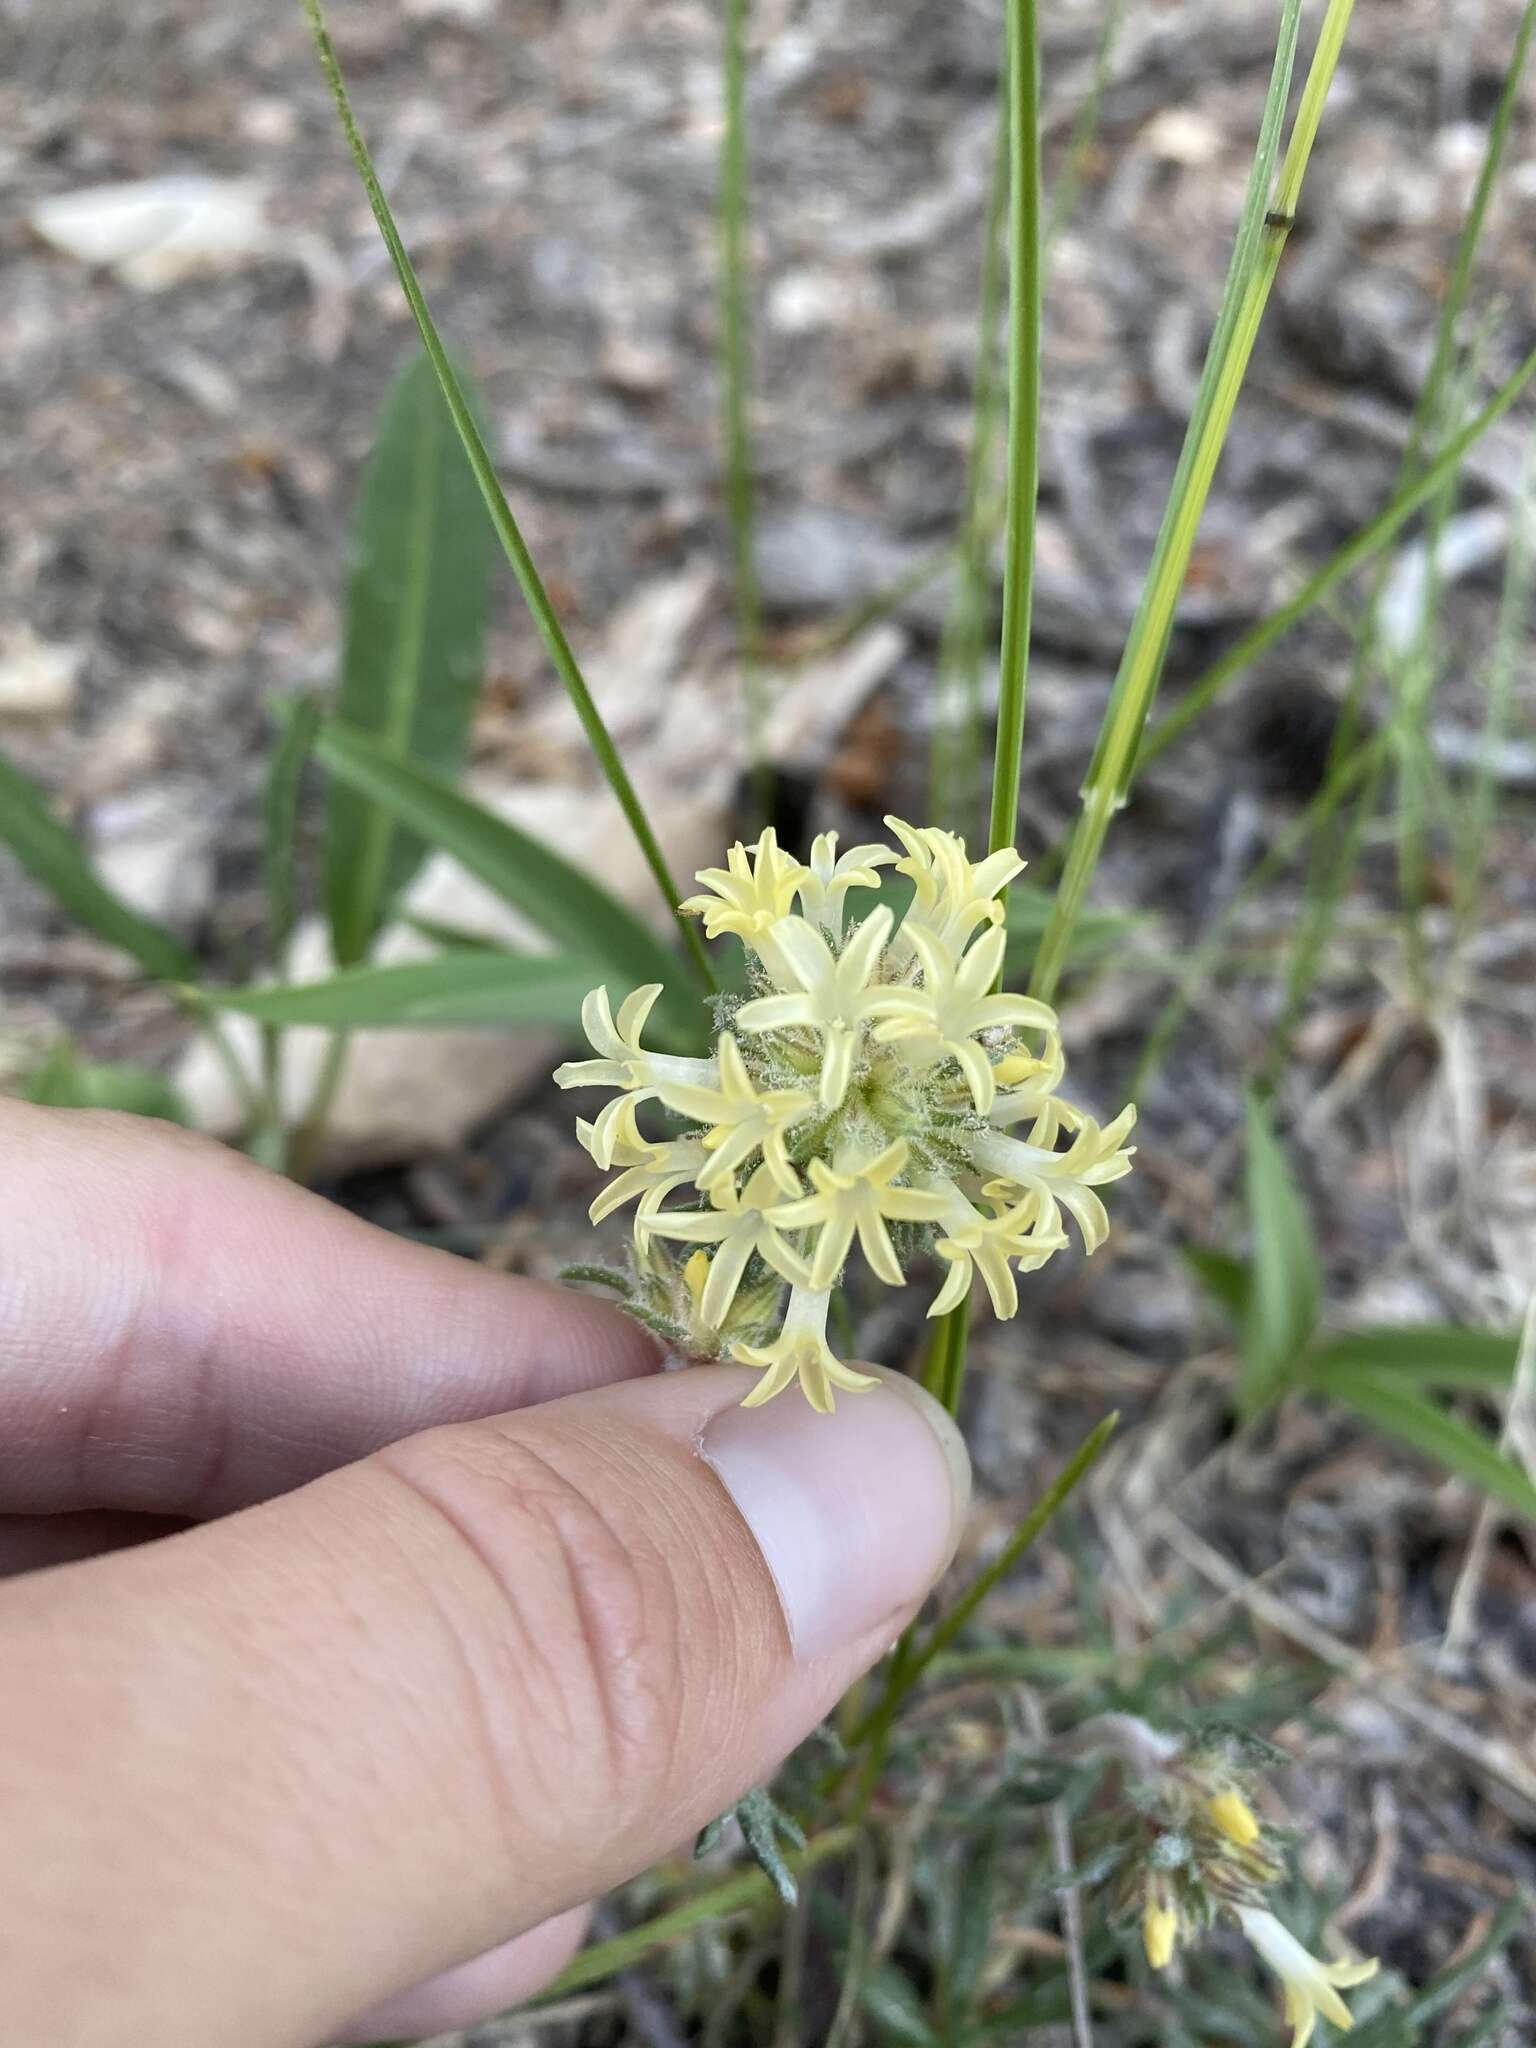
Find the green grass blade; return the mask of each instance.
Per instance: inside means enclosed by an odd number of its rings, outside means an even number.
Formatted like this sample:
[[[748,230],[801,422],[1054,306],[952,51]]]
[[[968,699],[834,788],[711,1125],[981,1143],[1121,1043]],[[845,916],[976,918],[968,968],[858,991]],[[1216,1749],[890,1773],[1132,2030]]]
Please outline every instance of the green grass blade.
[[[330,978],[312,983],[205,992],[206,1001],[268,1024],[321,1026],[336,1030],[434,1026],[509,1028],[530,1024],[576,1025],[583,998],[602,976],[602,968],[589,957],[527,955],[500,951],[453,952],[425,961],[349,968]]]
[[[1277,1396],[1314,1334],[1321,1305],[1322,1285],[1321,1263],[1304,1202],[1261,1103],[1250,1094],[1247,1105],[1246,1195],[1252,1241],[1251,1265],[1252,1279],[1244,1325],[1244,1362],[1239,1402],[1244,1412],[1252,1415]]]
[[[1252,1265],[1248,1261],[1209,1247],[1187,1246],[1181,1248],[1181,1256],[1211,1298],[1240,1330],[1249,1314],[1253,1285]]]
[[[1510,1386],[1520,1351],[1520,1333],[1501,1333],[1439,1324],[1347,1331],[1315,1347],[1305,1361],[1303,1376],[1307,1385],[1328,1393],[1334,1373],[1366,1373],[1384,1382],[1396,1378],[1407,1384],[1439,1389],[1476,1388],[1495,1390]]]
[[[1468,296],[1474,264],[1504,155],[1536,24],[1536,0],[1526,0],[1489,129],[1479,173],[1458,240],[1436,329],[1431,361],[1416,407],[1405,466],[1416,466],[1422,444],[1439,419],[1456,352],[1459,322]]]
[[[991,850],[1014,846],[1017,825],[1032,605],[1038,484],[1042,303],[1042,191],[1039,124],[1040,104],[1039,28],[1035,0],[1008,0],[1005,63],[1007,113],[1009,286],[1007,458],[1003,605],[998,708],[988,840]],[[964,1382],[969,1308],[964,1304],[949,1314],[944,1335],[946,1380],[944,1400],[951,1413],[958,1412]]]
[[[943,1976],[943,2006],[949,2035],[954,2038],[973,2017],[982,1976],[992,1937],[996,1901],[999,1834],[995,1821],[979,1830],[961,1864],[956,1887],[953,1937]]]
[[[772,1903],[776,1895],[770,1878],[755,1868],[699,1890],[671,1910],[584,1949],[538,1995],[538,2004],[561,1998],[624,1970],[700,1928],[712,1928],[734,1914]],[[858,1839],[856,1829],[840,1826],[811,1838],[804,1850],[785,1859],[796,1877],[852,1852]]]
[[[97,937],[129,954],[151,979],[183,982],[195,978],[197,970],[193,955],[171,931],[130,907],[101,879],[75,835],[55,817],[41,788],[4,756],[0,754],[0,841],[73,919]]]
[[[1425,446],[1442,427],[1446,395],[1475,257],[1507,139],[1508,127],[1536,20],[1536,0],[1528,0],[1511,54],[1471,203],[1464,221],[1437,322],[1430,367],[1415,404],[1398,478],[1400,487],[1418,478]],[[1329,845],[1319,841],[1308,880],[1306,909],[1298,934],[1275,1043],[1274,1069],[1287,1057],[1290,1040],[1318,971],[1370,818],[1375,815],[1384,769],[1371,778]],[[1351,751],[1363,717],[1370,670],[1378,650],[1380,606],[1390,563],[1379,562],[1356,638],[1355,657],[1332,750],[1334,761]],[[1442,497],[1454,482],[1454,464],[1435,482],[1434,493]]]
[[[1112,691],[1084,786],[1083,806],[1072,836],[1052,918],[1037,959],[1033,991],[1047,1001],[1053,995],[1068,952],[1070,939],[1114,812],[1123,801],[1162,670],[1175,609],[1206,500],[1286,233],[1285,223],[1265,224],[1300,22],[1300,0],[1285,0],[1272,71],[1246,196],[1218,316],[1149,571]]]
[[[917,1992],[905,1974],[892,1963],[882,1963],[869,1971],[859,1989],[859,2004],[878,2029],[878,2039],[885,2044],[900,2044],[900,2048],[942,2048],[941,2038],[927,2017]]]
[[[330,772],[389,812],[425,841],[449,853],[504,900],[521,911],[562,948],[599,961],[627,986],[656,981],[667,985],[662,1007],[672,1030],[698,1039],[707,1020],[702,1003],[677,984],[675,956],[634,912],[557,853],[511,823],[500,818],[418,764],[391,753],[372,737],[327,723],[316,742],[316,754]]]
[[[1536,1486],[1520,1465],[1474,1427],[1400,1383],[1370,1372],[1334,1369],[1325,1392],[1380,1430],[1461,1476],[1526,1517],[1536,1520]]]
[[[321,724],[322,712],[318,698],[305,694],[283,704],[279,728],[266,778],[263,806],[265,876],[268,900],[269,956],[275,964],[285,958],[297,917],[296,828],[300,785]]]
[[[1118,1424],[1118,1413],[1110,1413],[1094,1428],[995,1558],[932,1629],[921,1646],[913,1645],[905,1657],[898,1657],[897,1683],[891,1684],[881,1702],[848,1737],[850,1747],[876,1739],[881,1731],[889,1728],[904,1699],[931,1663],[948,1649],[997,1584],[1011,1572],[1095,1464]]]
[[[301,0],[346,139],[381,233],[497,535],[551,661],[572,702],[594,754],[634,834],[648,868],[675,919],[687,949],[706,988],[715,984],[698,929],[678,910],[680,896],[667,861],[595,703],[501,486],[471,409],[442,342],[352,110],[346,84],[327,29],[321,0]]]
[[[1470,451],[1519,396],[1536,372],[1536,354],[1533,350],[1479,412],[1420,474],[1400,484],[1381,512],[1346,541],[1285,601],[1253,626],[1187,688],[1179,700],[1146,735],[1133,769],[1137,775],[1185,732],[1236,676],[1240,675],[1327,596],[1345,578],[1389,543],[1410,517],[1458,470]]]
[[[993,850],[1014,845],[1020,785],[1032,603],[1038,481],[1042,303],[1042,194],[1039,125],[1040,91],[1039,30],[1035,0],[1008,0],[1006,64],[1008,113],[1009,224],[1008,437],[1003,603],[998,712],[988,846]]]
[[[363,479],[355,525],[340,683],[334,709],[341,722],[452,778],[461,769],[480,681],[488,592],[490,535],[475,479],[463,456],[431,362],[422,354],[407,366],[389,393]],[[425,846],[390,813],[343,783],[330,788],[326,825],[325,893],[336,959],[345,966],[364,959],[396,896],[419,864]],[[460,374],[467,404],[474,408],[473,392]]]

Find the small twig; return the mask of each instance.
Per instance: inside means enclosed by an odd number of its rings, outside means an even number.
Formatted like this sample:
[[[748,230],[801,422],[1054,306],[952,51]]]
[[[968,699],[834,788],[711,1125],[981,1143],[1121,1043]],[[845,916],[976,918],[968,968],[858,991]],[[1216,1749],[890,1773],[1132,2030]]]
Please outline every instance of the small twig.
[[[1059,1888],[1059,1913],[1066,1957],[1074,2048],[1094,2048],[1088,1978],[1084,1956],[1082,1901],[1080,1888],[1074,1883]],[[1052,1801],[1048,1817],[1052,1854],[1058,1876],[1064,1877],[1075,1867],[1070,1822],[1064,1799]],[[1022,1710],[1031,1735],[1043,1751],[1048,1742],[1048,1729],[1039,1700],[1033,1688],[1025,1685],[1020,1690]]]
[[[1459,1660],[1474,1623],[1476,1606],[1496,1524],[1507,1516],[1508,1510],[1489,1496],[1482,1500],[1450,1601],[1445,1634],[1436,1667],[1442,1672]],[[1536,1433],[1536,1292],[1532,1294],[1527,1309],[1500,1441],[1500,1450],[1530,1459],[1530,1444]]]

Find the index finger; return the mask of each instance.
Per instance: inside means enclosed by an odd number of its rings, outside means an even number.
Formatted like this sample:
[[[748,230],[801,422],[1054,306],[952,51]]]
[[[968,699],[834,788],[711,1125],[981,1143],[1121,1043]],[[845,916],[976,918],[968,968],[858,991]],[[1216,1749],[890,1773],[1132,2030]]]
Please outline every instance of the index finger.
[[[475,1419],[656,1369],[656,1347],[645,1333],[608,1305],[395,1238],[207,1140],[132,1116],[46,1109],[0,1101],[0,1513],[48,1513],[102,1507],[204,1517],[269,1497],[435,1423]]]

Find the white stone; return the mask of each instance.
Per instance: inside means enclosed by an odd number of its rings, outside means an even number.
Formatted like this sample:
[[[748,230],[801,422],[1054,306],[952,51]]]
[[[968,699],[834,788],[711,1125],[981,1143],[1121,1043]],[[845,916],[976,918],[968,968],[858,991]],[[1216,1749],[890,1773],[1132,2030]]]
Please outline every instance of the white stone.
[[[77,189],[37,203],[28,220],[33,231],[48,244],[86,264],[104,266],[134,288],[149,291],[163,290],[193,275],[233,271],[272,250],[261,189],[255,182],[185,174]]]
[[[45,642],[27,624],[19,624],[0,637],[0,718],[48,720],[68,714],[75,701],[84,651],[75,645]]]

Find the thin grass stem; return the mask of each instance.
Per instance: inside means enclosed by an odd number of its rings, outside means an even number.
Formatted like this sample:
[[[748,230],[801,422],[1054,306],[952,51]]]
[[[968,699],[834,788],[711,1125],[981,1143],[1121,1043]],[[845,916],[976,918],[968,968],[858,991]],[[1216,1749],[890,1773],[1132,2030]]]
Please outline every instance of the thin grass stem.
[[[539,2004],[558,1998],[626,1969],[698,1928],[774,1901],[776,1894],[769,1877],[755,1868],[703,1889],[677,1907],[584,1950],[540,1993]],[[849,1853],[858,1841],[857,1829],[844,1825],[813,1837],[802,1852],[785,1858],[793,1872],[802,1874]]]
[[[913,1643],[894,1657],[880,1701],[853,1731],[851,1744],[869,1744],[871,1756],[884,1754],[884,1744],[906,1698],[935,1659],[948,1649],[997,1584],[1013,1569],[1098,1460],[1118,1424],[1118,1413],[1110,1413],[1095,1427],[993,1561],[934,1627],[921,1647]]]
[[[1298,117],[1298,135],[1306,145],[1287,154],[1283,185],[1292,197],[1283,211],[1269,203],[1299,29],[1300,0],[1286,0],[1248,190],[1220,308],[1152,562],[1106,710],[1053,908],[1035,963],[1031,992],[1050,1000],[1070,951],[1071,937],[1113,816],[1126,797],[1137,751],[1161,675],[1175,610],[1207,497],[1290,223],[1315,121],[1337,54],[1336,18],[1347,20],[1352,0],[1333,0]]]
[[[679,910],[680,894],[653,829],[597,707],[502,488],[469,405],[450,362],[356,120],[320,0],[301,0],[349,148],[398,278],[498,538],[551,661],[570,698],[591,748],[618,802],[705,986],[712,989],[718,985],[696,925]]]
[[[1021,771],[1032,600],[1038,482],[1042,303],[1042,196],[1039,121],[1040,105],[1039,28],[1034,0],[1008,0],[1005,64],[1007,112],[1009,291],[1007,457],[1003,603],[998,708],[988,840],[990,850],[1014,846]],[[951,1413],[957,1413],[964,1382],[969,1304],[964,1302],[945,1319],[944,1398]]]
[[[1177,703],[1146,733],[1133,768],[1137,776],[1201,716],[1234,678],[1244,672],[1355,570],[1386,546],[1411,517],[1460,466],[1473,447],[1509,408],[1536,373],[1536,354],[1533,350],[1478,413],[1417,477],[1399,485],[1380,513],[1343,543],[1290,597],[1254,625],[1186,689]]]
[[[1115,45],[1123,21],[1125,0],[1105,0],[1088,94],[1074,121],[1062,169],[1053,188],[1044,239],[1047,268],[1054,245],[1075,207],[1081,185],[1083,168],[1097,131]]]
[[[1398,475],[1399,489],[1420,479],[1423,451],[1443,417],[1445,394],[1455,356],[1457,334],[1469,289],[1475,258],[1507,143],[1509,130],[1536,23],[1536,0],[1527,0],[1511,51],[1474,191],[1459,236],[1436,326],[1430,365],[1416,402]],[[1361,815],[1344,817],[1331,844],[1322,838],[1315,842],[1306,893],[1306,908],[1288,977],[1284,1011],[1273,1054],[1277,1064],[1286,1057],[1290,1038],[1309,994],[1370,816],[1374,814],[1384,776],[1383,762],[1359,793],[1355,807]],[[1383,557],[1374,574],[1359,631],[1345,705],[1329,759],[1334,762],[1352,749],[1363,710],[1369,668],[1379,637],[1379,613],[1391,562]],[[1515,375],[1522,384],[1531,367],[1529,360]],[[1433,491],[1444,489],[1444,475],[1437,475]]]

